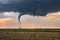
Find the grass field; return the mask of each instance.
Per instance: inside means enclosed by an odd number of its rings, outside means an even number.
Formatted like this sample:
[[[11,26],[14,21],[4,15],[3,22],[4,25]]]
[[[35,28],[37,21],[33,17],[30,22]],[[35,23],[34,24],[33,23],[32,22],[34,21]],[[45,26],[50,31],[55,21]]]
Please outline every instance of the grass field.
[[[0,29],[0,31],[7,31],[18,32],[60,32],[60,29]]]
[[[0,40],[60,40],[60,29],[0,29]]]
[[[60,40],[60,34],[59,36],[60,32],[0,32],[0,40]]]

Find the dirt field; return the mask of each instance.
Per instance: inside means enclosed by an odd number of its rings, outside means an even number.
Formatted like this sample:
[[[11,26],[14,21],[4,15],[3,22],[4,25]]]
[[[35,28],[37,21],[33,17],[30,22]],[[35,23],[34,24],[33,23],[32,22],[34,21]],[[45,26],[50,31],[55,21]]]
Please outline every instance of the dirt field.
[[[60,32],[0,32],[0,40],[60,40]]]

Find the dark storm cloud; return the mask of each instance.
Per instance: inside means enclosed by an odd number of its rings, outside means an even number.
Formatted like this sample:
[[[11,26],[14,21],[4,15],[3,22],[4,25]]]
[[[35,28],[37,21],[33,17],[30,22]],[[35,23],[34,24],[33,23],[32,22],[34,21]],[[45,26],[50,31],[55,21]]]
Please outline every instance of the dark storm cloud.
[[[48,13],[51,12],[55,12],[60,11],[60,0],[0,0],[0,12],[8,12],[12,11],[17,12],[15,11],[20,12],[21,12],[21,15],[28,14],[36,16],[44,16]]]

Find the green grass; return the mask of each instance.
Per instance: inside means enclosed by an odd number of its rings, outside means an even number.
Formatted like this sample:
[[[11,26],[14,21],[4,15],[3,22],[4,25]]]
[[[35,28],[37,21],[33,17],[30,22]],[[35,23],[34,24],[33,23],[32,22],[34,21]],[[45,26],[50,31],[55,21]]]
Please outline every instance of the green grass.
[[[0,33],[2,31],[11,32],[9,31],[16,32],[60,32],[60,29],[0,29]]]

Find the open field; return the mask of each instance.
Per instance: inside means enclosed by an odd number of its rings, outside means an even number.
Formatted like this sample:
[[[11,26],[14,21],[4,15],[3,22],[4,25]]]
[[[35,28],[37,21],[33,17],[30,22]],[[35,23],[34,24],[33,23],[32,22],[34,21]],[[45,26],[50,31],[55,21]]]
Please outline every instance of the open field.
[[[60,29],[0,29],[0,33],[1,31],[8,32],[10,31],[11,32],[60,32]]]
[[[0,32],[0,40],[60,40],[60,32]]]
[[[0,29],[0,40],[60,40],[60,29]]]

